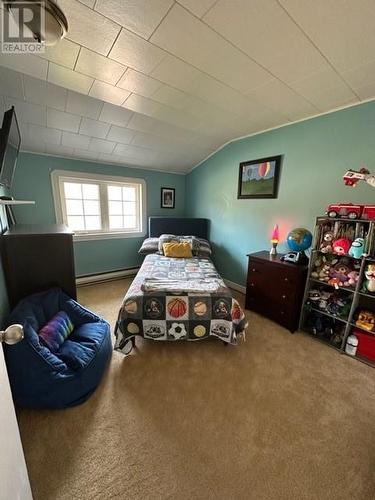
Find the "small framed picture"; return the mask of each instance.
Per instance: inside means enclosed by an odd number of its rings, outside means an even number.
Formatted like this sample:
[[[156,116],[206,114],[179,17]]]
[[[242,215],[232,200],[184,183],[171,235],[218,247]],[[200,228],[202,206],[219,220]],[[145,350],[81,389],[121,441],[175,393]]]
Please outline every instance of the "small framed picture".
[[[161,208],[168,208],[172,209],[175,208],[175,190],[174,188],[170,188],[162,187],[161,190]]]
[[[240,163],[239,169],[238,190],[238,199],[265,198],[277,198],[281,163],[281,156],[276,156],[250,161]]]

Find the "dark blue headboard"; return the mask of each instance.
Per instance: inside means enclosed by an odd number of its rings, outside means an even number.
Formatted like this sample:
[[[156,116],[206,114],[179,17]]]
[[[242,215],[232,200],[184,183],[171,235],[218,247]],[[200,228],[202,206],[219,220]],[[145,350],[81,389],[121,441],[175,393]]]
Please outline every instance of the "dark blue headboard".
[[[208,239],[209,220],[201,218],[182,218],[160,217],[149,217],[149,237],[158,237],[162,234],[187,235],[193,235],[197,237]]]

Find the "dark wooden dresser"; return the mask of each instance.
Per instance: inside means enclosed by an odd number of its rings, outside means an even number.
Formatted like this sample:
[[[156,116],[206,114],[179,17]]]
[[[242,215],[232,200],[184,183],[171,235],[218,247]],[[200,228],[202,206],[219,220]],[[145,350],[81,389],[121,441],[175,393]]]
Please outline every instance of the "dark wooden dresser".
[[[281,254],[272,257],[267,250],[255,253],[249,254],[246,294],[246,308],[261,314],[273,320],[293,332],[298,328],[299,319],[307,273],[307,266],[284,262],[280,260]]]
[[[59,286],[70,296],[76,300],[76,292],[73,245],[73,233],[65,225],[31,225],[14,225],[1,236],[1,249],[3,265],[10,307],[12,308],[23,298],[30,294],[47,289],[54,286]]]

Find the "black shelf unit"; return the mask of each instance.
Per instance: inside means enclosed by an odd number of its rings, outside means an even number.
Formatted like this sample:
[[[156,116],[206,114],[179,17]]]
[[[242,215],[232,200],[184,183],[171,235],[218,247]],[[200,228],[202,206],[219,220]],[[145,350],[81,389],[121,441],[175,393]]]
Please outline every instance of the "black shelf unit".
[[[375,335],[375,332],[370,332],[359,327],[355,324],[354,317],[362,297],[369,301],[373,300],[373,311],[375,314],[375,294],[365,293],[363,289],[364,272],[367,264],[372,261],[375,263],[375,221],[369,220],[356,220],[345,218],[331,218],[327,216],[323,217],[317,217],[315,227],[311,254],[300,320],[299,329],[307,333],[313,338],[337,350],[341,353],[349,357],[360,361],[372,367],[375,367],[375,362],[358,354],[354,356],[348,355],[345,351],[346,342],[353,329],[357,328],[370,335]],[[359,269],[359,278],[355,287],[351,288],[345,287],[339,287],[340,292],[345,293],[350,299],[350,310],[346,319],[340,317],[319,309],[307,304],[309,290],[315,286],[317,286],[328,289],[335,289],[332,285],[310,276],[314,269],[315,261],[319,256],[326,255],[320,251],[319,246],[325,230],[324,228],[331,227],[335,233],[335,227],[340,227],[344,223],[353,226],[353,239],[365,230],[366,236],[366,245],[364,255],[359,259],[355,259],[360,264]],[[312,311],[316,314],[328,317],[343,324],[344,328],[341,344],[339,346],[335,345],[325,338],[315,335],[308,330],[306,326],[307,314]],[[343,255],[349,259],[354,259],[352,256],[348,255]]]

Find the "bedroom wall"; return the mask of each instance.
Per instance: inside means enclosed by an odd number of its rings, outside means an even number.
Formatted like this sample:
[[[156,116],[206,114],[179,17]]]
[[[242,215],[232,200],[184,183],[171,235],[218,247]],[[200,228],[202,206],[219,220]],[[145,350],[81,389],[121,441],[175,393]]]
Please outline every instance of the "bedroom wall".
[[[18,223],[34,223],[39,224],[56,222],[54,208],[50,175],[51,171],[56,169],[105,174],[116,176],[134,177],[145,179],[147,186],[147,215],[179,216],[184,215],[185,201],[185,176],[135,168],[69,159],[26,153],[21,153],[17,165],[11,194],[16,198],[21,199],[36,200],[36,206],[21,206],[14,209]],[[76,272],[77,276],[134,267],[142,263],[142,258],[137,253],[143,238],[121,238],[90,241],[74,242]],[[160,209],[160,187],[175,187],[175,209]]]
[[[211,238],[215,251],[215,262],[224,277],[243,286],[246,280],[247,261],[246,253],[270,248],[269,241],[273,225],[279,223],[281,235],[284,240],[289,230],[295,227],[304,227],[313,230],[315,216],[324,214],[327,205],[334,202],[350,202],[375,203],[375,190],[364,183],[353,189],[344,186],[341,177],[348,168],[358,169],[365,164],[375,174],[375,101],[291,125],[233,142],[219,151],[194,170],[187,176],[186,193],[186,215],[196,217],[206,217],[211,219]],[[237,193],[239,162],[282,154],[283,160],[278,199],[237,200]],[[285,243],[280,246],[280,250],[286,250]]]

